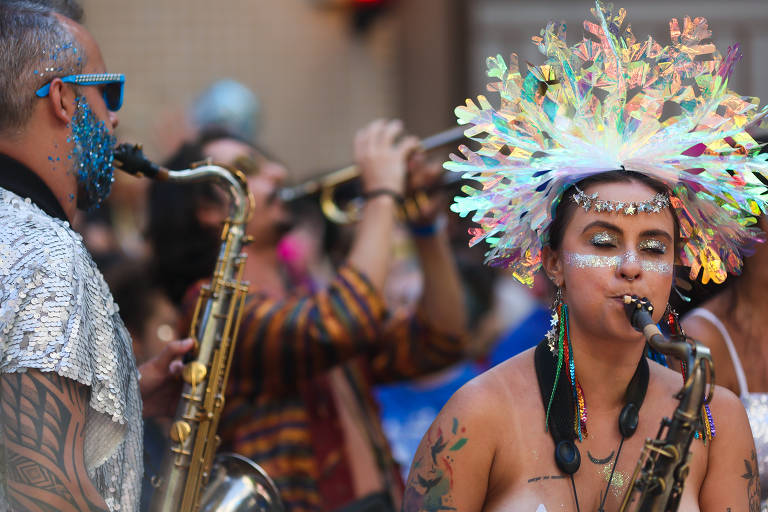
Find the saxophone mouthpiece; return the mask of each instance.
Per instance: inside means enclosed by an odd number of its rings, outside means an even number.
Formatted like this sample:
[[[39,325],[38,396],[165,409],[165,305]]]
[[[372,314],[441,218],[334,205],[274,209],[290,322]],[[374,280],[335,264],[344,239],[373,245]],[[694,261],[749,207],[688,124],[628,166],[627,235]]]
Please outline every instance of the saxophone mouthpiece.
[[[646,325],[653,324],[651,316],[653,310],[653,306],[649,300],[645,297],[641,298],[635,295],[624,295],[623,298],[625,312],[633,328],[642,333]]]
[[[115,147],[114,156],[115,167],[123,171],[136,176],[144,176],[162,181],[168,180],[168,170],[146,158],[143,153],[141,145],[124,143]]]

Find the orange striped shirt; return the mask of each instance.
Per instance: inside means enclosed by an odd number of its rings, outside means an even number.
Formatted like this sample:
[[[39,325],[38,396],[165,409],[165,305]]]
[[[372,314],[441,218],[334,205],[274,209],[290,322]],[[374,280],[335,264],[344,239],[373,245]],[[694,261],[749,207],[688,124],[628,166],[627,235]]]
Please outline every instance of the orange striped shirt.
[[[411,378],[438,370],[458,360],[462,356],[463,340],[442,334],[415,314],[388,315],[382,298],[362,274],[346,265],[326,289],[314,294],[297,295],[283,300],[273,300],[257,294],[250,295],[247,301],[229,382],[227,401],[219,428],[224,448],[251,458],[268,472],[278,486],[288,511],[333,510],[355,499],[343,436],[327,376],[330,369],[341,365],[366,420],[368,438],[384,482],[391,487],[402,487],[399,474],[380,426],[377,407],[372,394],[372,386],[377,383]]]

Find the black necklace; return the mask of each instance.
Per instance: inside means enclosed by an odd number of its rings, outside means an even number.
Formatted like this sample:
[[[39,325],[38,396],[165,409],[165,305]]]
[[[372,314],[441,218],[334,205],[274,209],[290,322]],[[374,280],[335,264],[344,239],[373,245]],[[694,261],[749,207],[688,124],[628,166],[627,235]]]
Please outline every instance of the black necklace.
[[[535,367],[543,403],[546,408],[554,387],[555,391],[550,412],[548,428],[555,445],[554,458],[559,469],[570,476],[577,511],[580,511],[574,477],[580,466],[581,458],[575,442],[577,435],[574,429],[574,413],[573,392],[568,378],[559,378],[555,387],[555,380],[557,360],[551,352],[546,338],[535,349]],[[618,426],[621,438],[606,489],[598,510],[603,512],[603,507],[609,491],[624,441],[635,433],[638,424],[639,412],[645,397],[649,380],[649,366],[644,353],[639,362],[635,372],[626,389],[624,404],[618,418]]]

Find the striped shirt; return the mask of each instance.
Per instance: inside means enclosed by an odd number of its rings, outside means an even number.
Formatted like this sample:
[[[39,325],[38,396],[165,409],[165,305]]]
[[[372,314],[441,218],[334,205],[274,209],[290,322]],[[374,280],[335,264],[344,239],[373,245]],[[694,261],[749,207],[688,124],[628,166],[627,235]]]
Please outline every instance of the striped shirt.
[[[355,500],[351,471],[329,375],[340,370],[350,386],[378,467],[384,484],[397,500],[403,485],[380,425],[377,408],[370,389],[377,383],[411,378],[437,370],[458,360],[462,356],[463,340],[443,334],[415,314],[389,315],[381,296],[361,273],[346,265],[326,289],[314,294],[296,295],[287,299],[275,300],[253,293],[247,300],[228,387],[227,400],[219,429],[224,449],[245,455],[263,467],[276,482],[288,511],[332,510]]]

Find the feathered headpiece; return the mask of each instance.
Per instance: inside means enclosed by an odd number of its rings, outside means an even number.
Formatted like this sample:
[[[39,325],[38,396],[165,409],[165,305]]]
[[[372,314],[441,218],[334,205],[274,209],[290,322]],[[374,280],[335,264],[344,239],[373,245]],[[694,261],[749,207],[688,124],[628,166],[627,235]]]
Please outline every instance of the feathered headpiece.
[[[457,197],[451,209],[464,217],[473,211],[472,220],[481,226],[471,230],[471,245],[484,239],[491,247],[486,261],[493,265],[510,267],[519,281],[532,286],[534,273],[541,267],[541,245],[547,243],[550,223],[564,191],[571,185],[588,176],[623,168],[643,173],[670,186],[670,202],[678,216],[683,244],[680,257],[693,280],[703,268],[702,281],[723,282],[728,272],[740,273],[742,251],[765,236],[754,226],[755,216],[768,210],[767,182],[761,173],[768,170],[768,154],[758,154],[761,148],[746,130],[761,122],[768,108],[758,109],[758,98],[741,97],[727,88],[728,80],[740,55],[738,46],[730,47],[723,58],[707,39],[712,36],[704,18],[684,19],[682,28],[676,18],[670,22],[671,46],[662,46],[651,38],[636,40],[623,10],[598,1],[592,11],[597,23],[585,21],[585,38],[568,48],[563,24],[550,23],[533,41],[548,59],[541,67],[528,64],[526,74],[521,73],[514,53],[508,67],[501,56],[488,58],[488,75],[496,80],[487,87],[501,96],[500,108],[494,108],[483,95],[455,109],[459,124],[469,125],[464,134],[482,145],[476,152],[461,145],[462,156],[454,155],[444,166],[482,184],[481,189],[464,186],[465,197]]]

